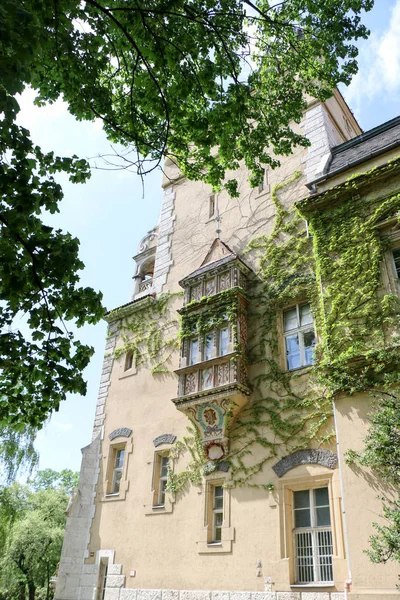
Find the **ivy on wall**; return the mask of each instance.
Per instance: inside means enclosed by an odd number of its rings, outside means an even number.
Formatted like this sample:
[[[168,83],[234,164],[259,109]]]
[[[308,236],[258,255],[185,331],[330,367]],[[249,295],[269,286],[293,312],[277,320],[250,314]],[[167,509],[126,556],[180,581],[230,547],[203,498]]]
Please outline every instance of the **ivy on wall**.
[[[268,236],[260,236],[250,242],[248,251],[257,252],[260,260],[259,285],[251,292],[249,323],[249,355],[253,392],[250,402],[241,412],[230,433],[230,455],[223,458],[230,462],[232,479],[235,484],[271,488],[272,484],[255,477],[271,459],[311,446],[316,447],[333,443],[332,401],[338,393],[386,389],[399,381],[398,361],[400,357],[397,339],[391,334],[399,325],[399,297],[381,289],[381,264],[384,247],[376,225],[397,213],[400,208],[400,195],[396,193],[372,198],[357,194],[358,185],[376,177],[378,171],[374,168],[370,173],[353,177],[332,194],[326,193],[326,204],[321,211],[316,204],[313,211],[307,206],[287,208],[281,200],[281,192],[302,176],[296,171],[291,178],[273,188],[270,196],[276,207],[274,227]],[[310,301],[319,342],[316,349],[317,362],[313,366],[295,371],[286,371],[282,364],[284,350],[281,346],[279,321],[282,308],[299,301]],[[190,462],[190,475],[179,474],[170,489],[177,491],[189,481],[199,481],[198,476],[210,468],[202,452],[201,444],[194,444],[192,436],[183,441],[183,446],[197,457]],[[182,337],[192,336],[196,326],[204,332],[215,317],[212,302],[203,314],[193,315],[193,322],[186,322]]]
[[[234,287],[216,294],[208,297],[203,297],[199,300],[188,303],[181,311],[180,338],[182,340],[189,339],[198,336],[202,336],[208,332],[220,328],[229,323],[231,327],[234,344],[234,351],[239,352],[240,350],[237,333],[237,324],[241,308],[241,302],[239,294],[243,297],[247,297],[246,293],[242,288]]]
[[[151,374],[169,373],[168,362],[170,357],[179,346],[179,341],[176,334],[179,323],[176,313],[171,306],[171,301],[174,297],[183,295],[179,293],[163,293],[155,297],[151,296],[143,298],[134,310],[129,312],[123,307],[111,312],[113,319],[120,318],[120,339],[123,343],[113,352],[116,359],[132,351],[133,365],[136,369],[140,365],[147,365],[150,369]]]

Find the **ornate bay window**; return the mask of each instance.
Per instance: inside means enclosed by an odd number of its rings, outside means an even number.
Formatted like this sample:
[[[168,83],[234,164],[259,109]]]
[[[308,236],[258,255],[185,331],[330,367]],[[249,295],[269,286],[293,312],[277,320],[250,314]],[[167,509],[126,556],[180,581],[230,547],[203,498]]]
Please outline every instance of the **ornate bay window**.
[[[247,365],[246,354],[247,332],[246,314],[247,302],[245,290],[247,280],[251,273],[250,269],[221,240],[215,240],[202,266],[179,283],[185,289],[185,305],[180,311],[182,319],[180,368],[175,372],[179,375],[178,396],[173,401],[178,409],[185,413],[196,425],[202,436],[206,456],[211,460],[221,460],[227,451],[227,430],[231,421],[248,400]]]

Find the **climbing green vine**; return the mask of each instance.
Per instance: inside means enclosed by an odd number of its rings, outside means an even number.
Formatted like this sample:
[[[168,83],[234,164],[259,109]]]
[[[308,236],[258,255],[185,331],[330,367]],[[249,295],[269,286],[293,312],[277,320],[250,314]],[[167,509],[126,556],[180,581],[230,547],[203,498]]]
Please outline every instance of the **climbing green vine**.
[[[176,333],[179,323],[175,312],[171,307],[171,300],[182,293],[163,293],[156,297],[150,296],[142,299],[140,303],[132,311],[124,307],[110,313],[113,319],[120,317],[120,327],[122,344],[114,352],[114,357],[118,358],[132,352],[132,363],[135,368],[142,364],[150,365],[152,374],[169,373],[168,362],[171,355],[180,346]]]
[[[258,255],[260,264],[258,284],[252,288],[250,299],[248,359],[253,392],[249,404],[243,408],[230,433],[230,452],[223,460],[229,462],[232,481],[237,485],[256,486],[271,489],[272,484],[264,481],[261,473],[264,465],[270,460],[306,447],[317,447],[333,443],[332,401],[338,393],[386,389],[399,383],[398,361],[400,357],[398,341],[393,332],[398,330],[400,309],[398,295],[383,289],[381,281],[382,259],[385,248],[377,224],[395,215],[400,209],[400,194],[378,194],[374,197],[367,191],[361,195],[358,190],[383,174],[381,168],[354,177],[331,191],[294,206],[286,206],[282,196],[283,191],[300,178],[301,173],[295,172],[291,178],[273,187],[270,197],[275,206],[275,221],[270,234],[252,239],[247,250]],[[296,371],[286,371],[284,364],[285,356],[280,329],[282,309],[298,302],[310,302],[318,338],[315,365]],[[205,331],[214,322],[218,323],[224,313],[215,297],[211,297],[204,313],[195,313],[182,322],[181,336],[185,338],[197,331]],[[209,464],[203,454],[201,445],[189,437],[184,440],[180,453],[184,447],[193,455],[188,474],[178,473],[171,488],[177,491],[189,481],[197,481]],[[236,306],[231,306],[232,321],[236,318]],[[388,174],[397,166],[392,161],[387,168]]]

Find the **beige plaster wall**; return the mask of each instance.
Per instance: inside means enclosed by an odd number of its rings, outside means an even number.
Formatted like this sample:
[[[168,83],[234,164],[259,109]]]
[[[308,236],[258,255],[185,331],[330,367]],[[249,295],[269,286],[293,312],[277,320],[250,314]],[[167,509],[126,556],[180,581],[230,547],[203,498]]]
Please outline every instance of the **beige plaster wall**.
[[[155,438],[166,433],[182,438],[187,432],[188,421],[171,402],[177,392],[177,377],[171,373],[152,376],[145,364],[128,376],[124,371],[124,356],[112,362],[100,454],[100,468],[86,562],[87,567],[95,565],[100,549],[115,550],[114,563],[125,589],[218,590],[240,590],[265,591],[265,578],[271,577],[272,591],[289,592],[282,600],[300,600],[300,592],[309,600],[343,599],[341,592],[348,575],[341,486],[338,467],[332,470],[319,465],[298,466],[279,480],[268,463],[257,477],[257,483],[274,483],[274,492],[253,488],[225,489],[227,511],[225,518],[230,526],[231,544],[226,544],[227,551],[199,552],[204,546],[204,526],[205,486],[191,485],[175,498],[170,495],[164,511],[152,511],[152,484]],[[293,486],[301,486],[303,482],[327,481],[331,491],[332,508],[335,518],[335,585],[327,591],[323,588],[293,589],[291,533],[288,529],[288,495]],[[178,281],[199,267],[216,235],[216,221],[208,217],[210,188],[202,183],[178,178],[168,192],[171,229],[168,239],[168,250],[171,262],[163,291],[180,291]],[[379,512],[376,484],[367,477],[356,474],[344,464],[343,474],[354,598],[369,600],[371,588],[391,599],[395,594],[396,570],[393,566],[372,566],[363,552],[372,531],[371,523]],[[224,190],[217,195],[217,205],[221,218],[221,239],[240,255],[254,235],[269,234],[274,224],[274,205],[270,197],[274,184],[288,180],[296,170],[303,171],[307,168],[308,149],[299,149],[296,153],[284,159],[280,168],[267,171],[267,187],[262,193],[249,187],[245,168],[237,174],[241,197],[231,200]],[[337,402],[340,456],[349,448],[358,449],[366,428],[366,399],[354,397]],[[133,432],[128,439],[117,438],[114,443],[126,443],[127,450],[121,492],[118,497],[107,497],[107,473],[112,449],[108,434],[121,427],[129,427]],[[306,196],[304,175],[279,192],[280,199],[287,207]],[[340,121],[342,107],[332,98],[329,110]],[[244,259],[257,272],[257,255],[250,253]],[[177,350],[170,359],[171,371],[178,367],[179,358]],[[189,457],[185,454],[174,467],[178,470],[184,468]],[[108,593],[107,599],[131,598],[118,592]],[[181,307],[182,298],[177,296],[171,308]],[[263,455],[261,449],[254,454],[255,462]],[[117,349],[122,340],[117,336]],[[344,134],[337,131],[338,140]]]

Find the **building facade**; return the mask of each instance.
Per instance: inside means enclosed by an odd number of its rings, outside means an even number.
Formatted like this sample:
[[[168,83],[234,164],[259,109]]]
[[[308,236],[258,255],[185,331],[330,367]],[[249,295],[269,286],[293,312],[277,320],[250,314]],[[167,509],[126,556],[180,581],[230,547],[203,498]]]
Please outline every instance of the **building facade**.
[[[400,119],[363,134],[339,92],[325,103],[311,102],[298,129],[310,138],[310,146],[282,159],[279,169],[265,169],[264,180],[257,189],[250,188],[245,168],[236,173],[241,196],[232,200],[225,192],[213,193],[204,183],[187,181],[172,163],[165,164],[164,193],[158,226],[146,235],[137,250],[133,300],[107,314],[109,329],[91,444],[84,449],[79,487],[69,506],[66,532],[56,591],[56,600],[326,600],[398,598],[395,564],[374,565],[364,553],[381,509],[380,484],[372,474],[346,463],[346,452],[362,450],[373,395],[368,382],[368,349],[375,348],[385,372],[385,349],[396,350],[397,338],[387,311],[380,320],[372,312],[398,296],[400,234],[397,217],[400,162],[395,159],[400,147]]]

